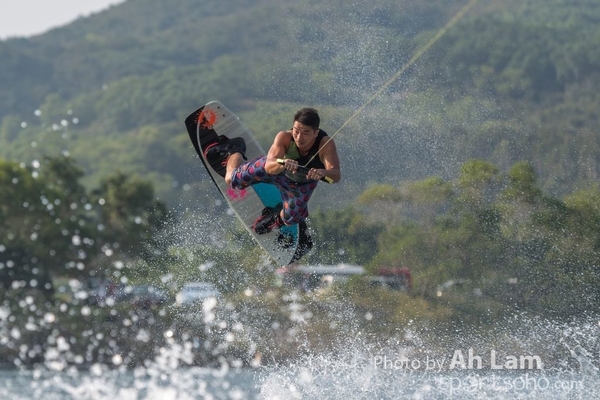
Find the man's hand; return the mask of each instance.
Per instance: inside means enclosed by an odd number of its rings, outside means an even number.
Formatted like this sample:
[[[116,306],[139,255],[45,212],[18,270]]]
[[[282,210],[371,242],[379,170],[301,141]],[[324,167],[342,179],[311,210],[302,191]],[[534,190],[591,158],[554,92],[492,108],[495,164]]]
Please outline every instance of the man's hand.
[[[286,159],[285,158],[285,162],[283,165],[284,168],[283,169],[291,172],[294,173],[298,170],[298,163],[296,160]]]
[[[319,180],[325,177],[326,176],[325,171],[326,170],[320,169],[311,168],[307,173],[307,177],[308,179]]]
[[[307,178],[314,180],[322,180],[328,183],[335,183],[333,179],[327,175],[327,169],[316,169],[314,168],[310,169],[306,167],[298,165],[297,161],[293,160],[283,159],[278,158],[276,161],[282,169],[282,172],[286,170],[293,172],[300,171],[306,174]]]

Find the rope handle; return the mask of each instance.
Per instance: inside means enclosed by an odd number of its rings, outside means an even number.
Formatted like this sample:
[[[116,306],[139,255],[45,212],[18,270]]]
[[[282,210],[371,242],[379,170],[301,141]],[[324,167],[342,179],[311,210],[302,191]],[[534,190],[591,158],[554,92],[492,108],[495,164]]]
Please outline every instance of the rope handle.
[[[297,169],[302,172],[304,173],[308,173],[310,170],[311,169],[304,166],[298,165]],[[330,184],[333,184],[334,182],[332,178],[325,176],[319,180],[326,182]],[[279,158],[276,160],[278,164],[283,165],[285,165],[285,159],[281,159]]]

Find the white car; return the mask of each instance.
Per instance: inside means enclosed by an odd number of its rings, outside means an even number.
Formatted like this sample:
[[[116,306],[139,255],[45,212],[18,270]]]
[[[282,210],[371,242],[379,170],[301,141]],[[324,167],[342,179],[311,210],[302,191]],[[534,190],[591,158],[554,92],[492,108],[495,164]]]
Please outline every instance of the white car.
[[[209,298],[218,298],[221,294],[217,288],[212,283],[208,282],[191,282],[185,284],[181,290],[177,293],[176,298],[176,305],[182,305],[191,304],[197,302],[201,302]]]

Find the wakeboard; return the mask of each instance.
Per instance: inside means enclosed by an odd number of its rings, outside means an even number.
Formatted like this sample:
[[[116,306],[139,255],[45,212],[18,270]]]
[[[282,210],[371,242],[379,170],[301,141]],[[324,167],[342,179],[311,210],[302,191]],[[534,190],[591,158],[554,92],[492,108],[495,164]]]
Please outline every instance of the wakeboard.
[[[265,234],[259,235],[252,229],[252,225],[266,207],[274,207],[282,202],[281,194],[276,186],[266,183],[258,183],[241,190],[234,190],[226,184],[224,178],[212,167],[205,157],[204,153],[207,148],[219,141],[222,136],[231,139],[238,137],[243,138],[246,144],[246,156],[249,161],[267,155],[249,130],[245,128],[237,116],[218,101],[211,101],[190,114],[185,120],[186,128],[195,149],[213,181],[233,212],[259,245],[279,266],[288,265],[298,260],[307,250],[301,245],[300,230],[298,224],[283,227]],[[303,236],[306,233],[303,225]]]

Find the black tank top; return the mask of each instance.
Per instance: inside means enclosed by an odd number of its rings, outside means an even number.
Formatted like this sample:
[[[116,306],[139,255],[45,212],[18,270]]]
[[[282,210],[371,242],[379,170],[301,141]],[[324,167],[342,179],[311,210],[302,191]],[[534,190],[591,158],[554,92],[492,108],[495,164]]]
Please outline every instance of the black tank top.
[[[290,145],[287,150],[284,158],[295,160],[302,166],[306,166],[307,168],[324,169],[325,167],[317,154],[323,138],[328,136],[326,132],[320,129],[313,145],[309,150],[306,155],[300,155],[299,150],[293,138],[291,140]],[[305,174],[300,172],[292,173],[286,170],[286,176],[291,180],[295,182],[306,182],[311,180],[307,179]]]

